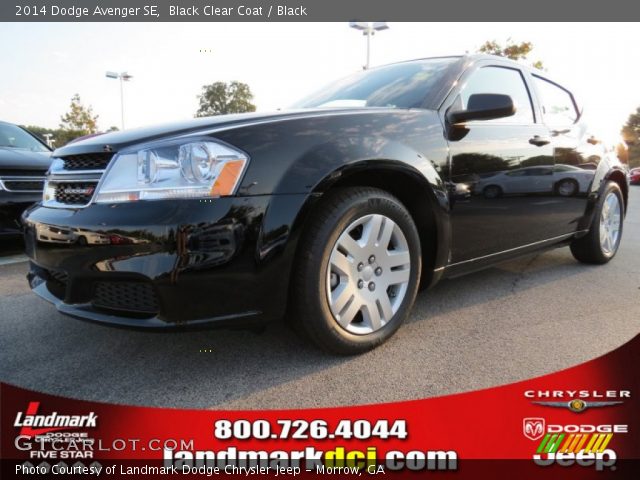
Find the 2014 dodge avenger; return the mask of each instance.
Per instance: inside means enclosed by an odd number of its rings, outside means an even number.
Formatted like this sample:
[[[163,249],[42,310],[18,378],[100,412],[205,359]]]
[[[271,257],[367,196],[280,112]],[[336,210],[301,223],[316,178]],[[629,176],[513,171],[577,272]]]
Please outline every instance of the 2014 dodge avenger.
[[[207,324],[236,325],[286,316],[296,329],[325,350],[348,354],[366,351],[389,339],[407,316],[420,286],[429,287],[444,278],[460,275],[535,251],[568,245],[579,262],[602,264],[614,257],[620,243],[629,187],[626,163],[586,125],[574,94],[542,73],[502,58],[476,55],[415,60],[368,70],[339,81],[300,102],[294,110],[272,114],[227,115],[103,135],[56,149],[41,203],[25,213],[27,251],[31,260],[29,279],[32,289],[66,314],[103,323],[135,327],[171,327]]]

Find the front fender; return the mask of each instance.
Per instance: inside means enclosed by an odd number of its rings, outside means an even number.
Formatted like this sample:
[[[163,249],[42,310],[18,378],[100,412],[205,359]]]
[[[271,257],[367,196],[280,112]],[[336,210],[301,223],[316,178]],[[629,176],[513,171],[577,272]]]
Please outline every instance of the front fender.
[[[258,195],[311,193],[329,175],[347,165],[368,161],[386,160],[404,163],[413,167],[435,186],[442,186],[441,174],[445,171],[447,163],[447,148],[440,121],[436,112],[427,110],[390,110],[380,111],[334,114],[296,118],[243,127],[216,133],[218,138],[247,152],[251,160],[238,191],[238,195]]]
[[[440,269],[447,262],[450,231],[449,218],[449,199],[445,182],[448,168],[448,150],[440,119],[435,111],[390,109],[385,111],[332,113],[245,126],[216,133],[216,137],[247,152],[251,159],[238,191],[238,195],[273,195],[285,204],[290,196],[303,194],[307,200],[301,205],[295,207],[298,211],[289,233],[278,238],[282,248],[294,250],[299,234],[312,207],[324,191],[348,176],[363,171],[372,173],[383,180],[375,182],[384,189],[384,173],[388,171],[402,172],[408,180],[419,185],[416,196],[424,194],[424,204],[417,207],[433,210],[436,222],[438,251],[433,260],[435,269]],[[278,212],[271,208],[267,216],[273,216],[272,221],[278,220]]]

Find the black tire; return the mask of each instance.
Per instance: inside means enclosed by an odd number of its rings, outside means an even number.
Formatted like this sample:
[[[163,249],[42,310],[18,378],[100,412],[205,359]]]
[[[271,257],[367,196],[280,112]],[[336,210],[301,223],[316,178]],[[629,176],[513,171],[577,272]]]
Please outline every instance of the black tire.
[[[290,322],[298,332],[324,350],[334,353],[348,355],[363,353],[380,345],[395,333],[407,316],[414,302],[421,274],[421,254],[419,234],[410,214],[398,199],[383,190],[367,187],[339,188],[326,194],[312,212],[313,217],[301,237],[292,279]],[[408,244],[410,272],[406,291],[397,311],[380,329],[367,334],[354,334],[342,327],[332,314],[327,297],[329,287],[326,280],[328,272],[330,255],[340,236],[354,221],[371,214],[383,215],[392,220],[400,228]]]
[[[564,179],[557,182],[555,188],[555,193],[560,196],[568,197],[575,196],[579,191],[579,186],[578,182],[574,179]],[[571,185],[571,189],[570,193],[561,193],[561,189],[563,185]]]
[[[490,185],[486,187],[485,187],[483,191],[483,194],[486,199],[493,199],[501,197],[503,195],[503,191],[502,188],[496,185]]]
[[[606,185],[602,194],[599,199],[594,211],[594,217],[590,229],[586,235],[577,239],[572,242],[570,247],[573,255],[577,260],[583,263],[594,264],[604,264],[610,261],[614,257],[618,250],[623,231],[624,215],[624,205],[623,196],[619,185],[615,182],[609,181]],[[601,244],[600,238],[601,228],[601,217],[605,200],[611,194],[616,195],[620,206],[620,225],[618,237],[613,247],[612,252],[605,252]]]

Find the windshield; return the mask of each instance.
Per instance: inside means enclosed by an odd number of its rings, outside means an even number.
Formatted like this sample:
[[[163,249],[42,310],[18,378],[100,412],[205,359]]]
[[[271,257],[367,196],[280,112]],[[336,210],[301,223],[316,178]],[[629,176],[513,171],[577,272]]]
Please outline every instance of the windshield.
[[[30,150],[36,152],[48,152],[47,148],[30,134],[21,128],[14,125],[8,124],[0,123],[0,147],[6,147]]]
[[[422,107],[427,93],[436,86],[444,76],[449,66],[459,59],[454,57],[436,58],[390,65],[360,72],[333,83],[312,95],[295,104],[293,108],[367,107],[416,108]]]

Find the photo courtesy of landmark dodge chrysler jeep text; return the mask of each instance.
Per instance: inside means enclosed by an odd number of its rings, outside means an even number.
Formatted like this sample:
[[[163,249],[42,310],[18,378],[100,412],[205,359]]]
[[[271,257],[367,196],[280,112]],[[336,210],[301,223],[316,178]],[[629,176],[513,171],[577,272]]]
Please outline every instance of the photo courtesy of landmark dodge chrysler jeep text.
[[[568,245],[577,261],[604,264],[614,256],[620,243],[629,187],[626,160],[590,130],[572,93],[540,72],[502,58],[477,55],[422,59],[366,70],[324,88],[284,113],[227,115],[97,136],[55,150],[42,202],[24,213],[30,287],[63,313],[98,322],[131,327],[165,327],[251,323],[286,316],[296,329],[325,350],[347,354],[367,351],[389,338],[406,318],[421,284],[426,287],[442,279],[474,271],[536,250]]]

